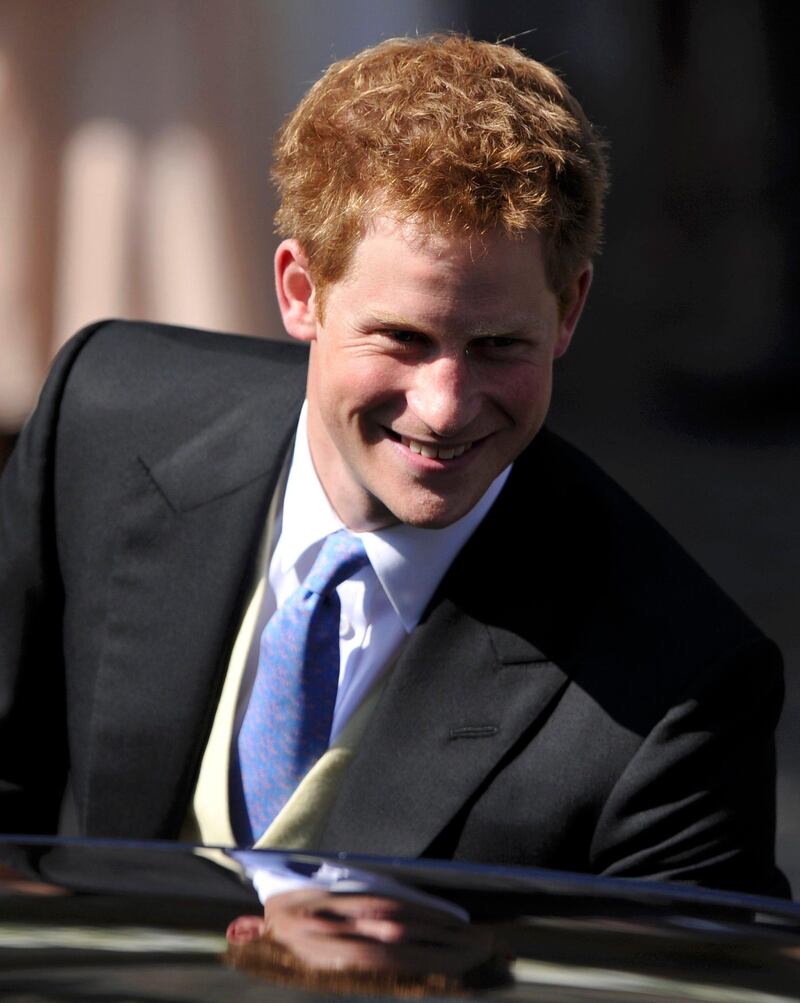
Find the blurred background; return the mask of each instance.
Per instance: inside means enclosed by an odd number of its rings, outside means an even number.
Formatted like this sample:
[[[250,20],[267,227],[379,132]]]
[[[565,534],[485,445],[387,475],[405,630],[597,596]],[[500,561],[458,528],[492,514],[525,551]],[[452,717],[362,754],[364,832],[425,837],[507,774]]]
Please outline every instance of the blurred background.
[[[548,0],[541,2],[502,0],[291,0],[0,0],[0,465],[30,409],[54,351],[80,326],[105,316],[137,317],[269,337],[282,337],[272,293],[273,198],[268,175],[272,135],[286,113],[330,62],[392,35],[454,29],[492,40],[514,37],[519,47],[559,69],[610,143],[613,175],[606,239],[587,313],[570,353],[560,362],[551,425],[590,453],[662,522],[783,649],[787,664],[787,702],[779,733],[779,857],[800,898],[800,626],[798,599],[800,484],[795,443],[800,429],[797,271],[798,127],[791,69],[793,37],[777,4],[755,0]]]

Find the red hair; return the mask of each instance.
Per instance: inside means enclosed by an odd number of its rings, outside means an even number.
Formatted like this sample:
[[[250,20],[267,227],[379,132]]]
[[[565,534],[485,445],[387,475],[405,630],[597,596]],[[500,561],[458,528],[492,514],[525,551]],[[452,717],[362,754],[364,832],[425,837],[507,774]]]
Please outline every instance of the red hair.
[[[445,234],[484,234],[497,228],[512,238],[536,231],[545,239],[547,277],[552,290],[560,296],[580,270],[599,250],[607,172],[604,145],[558,74],[509,45],[476,41],[456,34],[390,39],[331,66],[290,115],[277,136],[273,174],[281,199],[276,218],[277,233],[300,241],[320,295],[330,283],[342,277],[372,215],[380,211]]]

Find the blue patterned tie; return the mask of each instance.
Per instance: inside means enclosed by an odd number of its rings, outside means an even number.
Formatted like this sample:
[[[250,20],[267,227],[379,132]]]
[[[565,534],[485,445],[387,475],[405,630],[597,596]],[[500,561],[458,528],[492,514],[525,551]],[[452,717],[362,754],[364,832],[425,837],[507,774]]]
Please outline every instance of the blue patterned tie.
[[[251,695],[238,737],[239,788],[233,765],[231,792],[231,815],[239,842],[249,844],[258,839],[274,819],[305,774],[328,747],[339,678],[339,645],[340,603],[335,587],[361,569],[368,560],[361,540],[344,530],[328,535],[305,581],[271,618],[262,632],[258,667]]]

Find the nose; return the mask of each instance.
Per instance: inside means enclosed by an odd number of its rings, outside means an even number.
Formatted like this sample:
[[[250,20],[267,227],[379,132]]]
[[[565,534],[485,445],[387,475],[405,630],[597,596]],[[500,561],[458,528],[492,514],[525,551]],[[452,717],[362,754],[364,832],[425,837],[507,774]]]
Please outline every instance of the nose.
[[[470,371],[469,361],[465,356],[452,354],[430,359],[416,368],[413,383],[407,394],[407,401],[411,409],[433,434],[443,438],[452,437],[467,428],[478,415],[480,408],[480,391],[476,377]]]

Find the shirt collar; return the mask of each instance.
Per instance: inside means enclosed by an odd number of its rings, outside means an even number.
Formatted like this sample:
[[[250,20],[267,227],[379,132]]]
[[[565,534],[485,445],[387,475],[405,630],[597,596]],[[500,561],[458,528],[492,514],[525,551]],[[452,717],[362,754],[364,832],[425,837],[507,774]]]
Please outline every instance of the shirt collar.
[[[408,634],[413,630],[450,564],[486,515],[502,489],[511,469],[510,465],[500,473],[477,503],[465,516],[443,529],[427,529],[401,524],[373,532],[357,534],[361,538],[373,569],[391,604]],[[314,468],[308,443],[307,424],[307,403],[304,403],[299,420],[283,504],[281,528],[281,574],[295,566],[304,553],[331,533],[345,528],[327,498]]]

